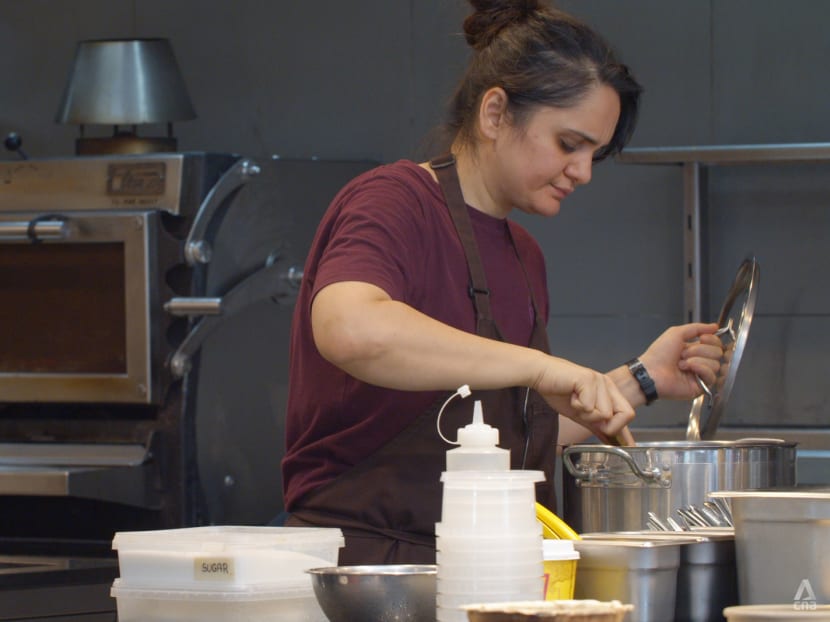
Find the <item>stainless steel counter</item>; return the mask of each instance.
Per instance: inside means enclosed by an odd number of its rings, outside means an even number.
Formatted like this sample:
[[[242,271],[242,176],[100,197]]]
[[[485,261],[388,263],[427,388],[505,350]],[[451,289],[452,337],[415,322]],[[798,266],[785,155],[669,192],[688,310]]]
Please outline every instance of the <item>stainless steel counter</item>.
[[[118,572],[117,559],[58,558],[34,556],[0,555],[0,621],[22,620],[63,621],[114,621],[116,617],[116,602],[109,594],[112,583]]]

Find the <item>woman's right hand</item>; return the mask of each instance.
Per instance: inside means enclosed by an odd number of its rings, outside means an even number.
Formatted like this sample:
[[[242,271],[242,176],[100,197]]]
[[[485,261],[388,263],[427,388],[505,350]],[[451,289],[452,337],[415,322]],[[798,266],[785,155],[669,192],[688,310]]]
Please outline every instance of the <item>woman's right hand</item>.
[[[555,410],[589,429],[602,438],[625,437],[626,427],[634,418],[635,411],[610,378],[604,374],[557,357],[549,357],[548,364],[543,370],[533,387]]]

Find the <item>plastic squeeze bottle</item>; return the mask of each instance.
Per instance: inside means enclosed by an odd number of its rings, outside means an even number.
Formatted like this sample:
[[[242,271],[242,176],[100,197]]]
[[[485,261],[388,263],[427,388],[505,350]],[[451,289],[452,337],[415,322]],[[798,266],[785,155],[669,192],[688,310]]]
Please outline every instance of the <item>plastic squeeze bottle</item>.
[[[484,423],[481,401],[476,400],[474,404],[473,422],[457,430],[457,442],[459,446],[446,452],[446,471],[480,470],[485,471],[505,471],[510,469],[510,450],[498,447],[499,437],[498,429]]]

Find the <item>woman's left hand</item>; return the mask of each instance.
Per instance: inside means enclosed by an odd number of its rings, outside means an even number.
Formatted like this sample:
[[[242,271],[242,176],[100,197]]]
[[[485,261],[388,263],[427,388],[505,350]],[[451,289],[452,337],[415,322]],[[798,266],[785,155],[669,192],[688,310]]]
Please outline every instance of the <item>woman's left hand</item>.
[[[692,323],[669,328],[652,343],[639,359],[654,380],[659,398],[685,400],[692,399],[701,394],[702,390],[698,382],[698,377],[709,386],[714,385],[724,352],[720,338],[714,334],[718,328],[717,324]]]

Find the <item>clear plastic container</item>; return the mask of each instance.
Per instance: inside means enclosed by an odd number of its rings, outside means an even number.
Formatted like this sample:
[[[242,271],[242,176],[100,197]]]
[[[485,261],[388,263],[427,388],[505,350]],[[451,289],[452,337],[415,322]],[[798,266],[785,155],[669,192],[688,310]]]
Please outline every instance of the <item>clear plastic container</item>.
[[[112,546],[118,553],[120,578],[131,588],[213,590],[245,590],[253,586],[265,585],[287,587],[298,584],[311,586],[304,571],[313,567],[337,565],[339,550],[345,543],[340,529],[288,527],[209,526],[166,530],[115,533]]]
[[[498,579],[503,577],[536,575],[541,576],[543,572],[543,565],[541,561],[530,562],[524,561],[514,562],[510,560],[503,562],[480,563],[473,566],[466,562],[462,563],[453,563],[442,558],[444,565],[444,571],[441,578],[447,578],[468,577]]]
[[[460,472],[446,472],[442,475],[443,487],[441,522],[445,527],[476,532],[496,530],[506,534],[518,530],[526,530],[537,525],[535,506],[535,482],[541,480],[535,475],[541,472],[492,472],[458,471]]]
[[[534,505],[532,500],[523,502],[483,502],[479,500],[470,500],[454,498],[444,502],[442,509],[442,522],[447,528],[472,529],[477,531],[488,530],[494,530],[502,533],[506,531],[525,530],[541,529],[536,518]]]
[[[538,600],[542,600],[542,582],[540,578],[538,582],[527,590],[500,590],[491,592],[488,594],[446,594],[439,591],[436,596],[436,602],[438,607],[447,608],[457,608],[476,603],[503,602],[515,601]]]
[[[456,536],[450,537],[439,535],[436,539],[436,560],[437,564],[468,565],[471,572],[481,573],[484,567],[499,565],[507,567],[522,564],[542,564],[542,539],[540,534],[512,537],[508,536],[500,537],[497,532],[487,536]]]
[[[518,549],[535,548],[541,551],[543,543],[541,527],[538,523],[527,529],[495,532],[448,527],[442,523],[437,523],[436,528],[436,545],[439,550],[474,550],[509,551]]]
[[[527,493],[529,484],[531,491],[535,491],[534,484],[545,479],[543,471],[519,470],[511,470],[509,471],[446,471],[442,473],[441,479],[443,483],[445,495],[448,490],[456,490],[479,491],[480,495],[488,492],[503,494],[512,492],[518,494]]]
[[[441,578],[437,583],[437,592],[444,594],[488,594],[498,591],[528,591],[544,589],[544,580],[542,576],[538,573],[522,576],[510,576],[506,578],[489,578],[463,577],[455,579]]]
[[[535,498],[535,483],[545,479],[542,471],[510,471],[496,472],[456,471],[442,473],[443,499],[441,522],[436,524],[437,598],[437,617],[440,622],[466,622],[466,613],[460,609],[461,605],[494,600],[535,600],[543,597],[542,527],[536,517]]]
[[[118,622],[231,622],[272,622],[276,620],[283,622],[328,622],[319,605],[310,583],[304,588],[253,587],[243,590],[218,591],[143,589],[130,587],[120,579],[116,579],[111,589],[111,594],[116,600]]]
[[[477,550],[457,551],[444,549],[436,551],[436,561],[437,565],[468,566],[470,572],[476,572],[480,573],[491,568],[501,566],[508,568],[515,566],[537,565],[541,568],[543,562],[541,550],[533,548],[505,551],[494,551],[485,549]]]

